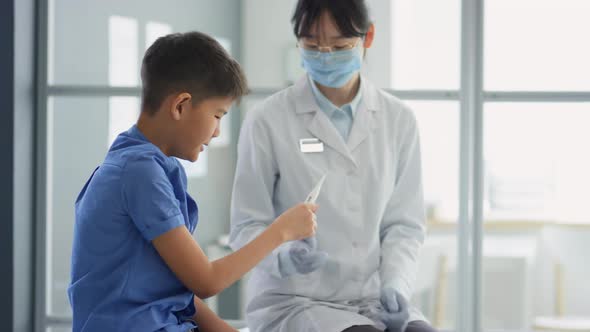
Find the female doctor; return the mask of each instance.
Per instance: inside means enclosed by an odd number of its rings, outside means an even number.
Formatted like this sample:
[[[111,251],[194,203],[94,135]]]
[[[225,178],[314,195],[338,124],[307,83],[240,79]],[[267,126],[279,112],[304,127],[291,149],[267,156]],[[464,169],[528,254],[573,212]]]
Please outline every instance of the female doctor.
[[[413,113],[396,98],[380,90],[359,73],[364,55],[373,42],[375,27],[369,20],[367,7],[364,0],[298,0],[292,22],[306,75],[292,86],[273,95],[248,113],[241,130],[232,206],[231,247],[238,249],[256,237],[283,211],[304,199],[320,178],[326,175],[318,200],[316,237],[286,244],[276,250],[253,271],[248,283],[247,321],[251,331],[258,332],[368,332],[372,331],[407,332],[434,332],[418,311],[408,305],[415,273],[419,250],[424,240],[425,230],[418,131]]]

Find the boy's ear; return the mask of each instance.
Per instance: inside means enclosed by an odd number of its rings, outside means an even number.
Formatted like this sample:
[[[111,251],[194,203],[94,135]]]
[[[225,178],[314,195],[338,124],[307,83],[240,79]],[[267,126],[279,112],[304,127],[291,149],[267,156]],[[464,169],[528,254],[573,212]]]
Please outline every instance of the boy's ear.
[[[188,111],[192,98],[191,93],[183,92],[174,97],[173,101],[170,108],[171,115],[174,120],[179,120],[184,112]]]

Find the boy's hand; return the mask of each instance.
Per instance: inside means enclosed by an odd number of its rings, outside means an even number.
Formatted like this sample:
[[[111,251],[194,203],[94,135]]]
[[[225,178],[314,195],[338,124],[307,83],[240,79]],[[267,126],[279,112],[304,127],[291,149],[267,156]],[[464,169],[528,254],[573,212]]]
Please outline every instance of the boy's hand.
[[[282,277],[287,277],[296,273],[305,274],[315,271],[325,263],[328,257],[327,253],[317,250],[317,239],[314,237],[317,226],[315,212],[318,208],[317,204],[307,203],[301,203],[284,212],[272,225],[276,227],[282,235],[283,241],[294,241],[291,243],[280,248],[278,258],[279,262],[279,270]]]
[[[310,237],[314,235],[317,227],[315,212],[318,207],[317,205],[308,203],[301,203],[291,208],[280,215],[272,225],[276,227],[284,242],[289,241],[298,240]]]

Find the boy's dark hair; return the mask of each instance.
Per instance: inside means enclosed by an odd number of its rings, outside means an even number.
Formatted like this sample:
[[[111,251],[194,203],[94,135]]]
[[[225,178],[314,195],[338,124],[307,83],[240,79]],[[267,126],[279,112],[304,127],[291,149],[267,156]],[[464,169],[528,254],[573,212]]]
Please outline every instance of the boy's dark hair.
[[[366,4],[364,0],[298,0],[296,8],[291,20],[293,27],[295,36],[298,38],[309,36],[311,27],[325,11],[330,13],[343,36],[348,37],[361,37],[366,34],[371,24]]]
[[[247,81],[240,65],[225,50],[216,40],[205,34],[198,32],[186,32],[167,35],[159,38],[149,47],[144,56],[141,69],[142,89],[142,111],[152,114],[156,113],[164,100],[168,95],[178,92],[191,92],[193,106],[210,97],[231,97],[238,99],[248,93]]]

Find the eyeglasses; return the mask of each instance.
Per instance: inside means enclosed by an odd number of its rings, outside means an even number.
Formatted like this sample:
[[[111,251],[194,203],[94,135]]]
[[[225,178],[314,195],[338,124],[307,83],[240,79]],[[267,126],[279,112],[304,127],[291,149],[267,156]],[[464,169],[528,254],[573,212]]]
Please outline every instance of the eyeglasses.
[[[331,53],[341,51],[345,51],[353,49],[357,47],[362,39],[363,38],[358,37],[355,42],[341,42],[331,46],[320,46],[317,40],[313,40],[304,38],[298,40],[297,47],[303,49],[309,53],[313,57],[319,57],[323,53]]]

